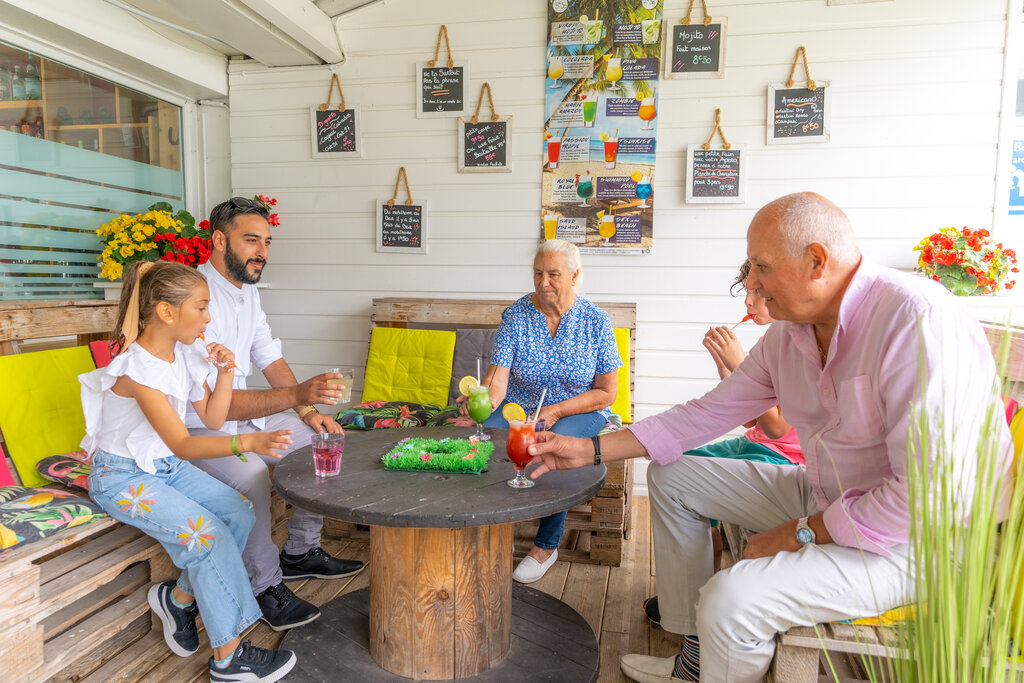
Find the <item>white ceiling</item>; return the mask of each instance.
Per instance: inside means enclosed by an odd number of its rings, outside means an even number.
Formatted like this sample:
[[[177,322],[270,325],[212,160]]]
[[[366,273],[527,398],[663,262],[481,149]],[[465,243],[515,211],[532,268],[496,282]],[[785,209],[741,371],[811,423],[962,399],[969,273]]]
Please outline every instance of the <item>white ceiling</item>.
[[[343,57],[340,38],[335,30],[334,17],[379,0],[106,0],[134,13],[152,29],[172,39],[187,35],[230,57],[245,56],[269,66],[315,65],[342,61]]]

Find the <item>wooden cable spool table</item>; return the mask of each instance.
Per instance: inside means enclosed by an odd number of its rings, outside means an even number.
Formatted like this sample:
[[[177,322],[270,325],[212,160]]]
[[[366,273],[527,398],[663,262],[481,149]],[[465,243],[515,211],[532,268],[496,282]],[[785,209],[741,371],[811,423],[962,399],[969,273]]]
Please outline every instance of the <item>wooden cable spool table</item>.
[[[533,488],[517,490],[505,485],[515,472],[504,451],[505,430],[486,429],[496,445],[484,474],[385,471],[380,457],[403,438],[467,438],[470,429],[446,427],[348,432],[340,476],[322,479],[315,478],[310,447],[297,450],[274,469],[274,488],[291,504],[339,520],[370,525],[370,588],[343,595],[323,607],[321,619],[289,632],[281,646],[296,651],[299,661],[289,680],[331,681],[348,674],[367,681],[433,680],[500,681],[595,681],[600,654],[596,637],[584,618],[558,599],[512,582],[513,523],[558,512],[591,498],[604,484],[604,465],[544,474]]]

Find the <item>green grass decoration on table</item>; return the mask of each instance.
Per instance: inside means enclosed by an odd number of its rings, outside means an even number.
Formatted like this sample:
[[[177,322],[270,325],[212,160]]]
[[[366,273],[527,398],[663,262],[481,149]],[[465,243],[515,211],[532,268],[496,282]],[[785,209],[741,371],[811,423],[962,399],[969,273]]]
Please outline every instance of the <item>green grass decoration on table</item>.
[[[494,445],[491,441],[479,442],[473,440],[450,438],[439,439],[407,438],[401,441],[392,449],[383,455],[381,459],[386,469],[405,471],[430,471],[478,474],[486,470]]]

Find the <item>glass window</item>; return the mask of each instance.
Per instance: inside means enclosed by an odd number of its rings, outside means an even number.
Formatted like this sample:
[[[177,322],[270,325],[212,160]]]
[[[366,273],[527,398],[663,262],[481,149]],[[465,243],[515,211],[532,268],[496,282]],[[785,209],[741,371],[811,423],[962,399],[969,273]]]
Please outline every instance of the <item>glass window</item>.
[[[169,202],[177,210],[184,207],[184,184],[181,155],[181,107],[0,42],[0,270],[0,300],[102,298],[102,293],[92,286],[99,274],[97,256],[103,247],[95,229],[120,214],[141,212],[157,201]]]

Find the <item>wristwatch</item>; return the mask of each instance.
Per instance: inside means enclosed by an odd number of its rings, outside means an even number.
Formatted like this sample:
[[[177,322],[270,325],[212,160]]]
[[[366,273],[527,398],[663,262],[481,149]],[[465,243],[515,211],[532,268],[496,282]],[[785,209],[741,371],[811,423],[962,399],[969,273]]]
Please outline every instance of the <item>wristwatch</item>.
[[[808,524],[808,517],[803,517],[798,520],[795,534],[797,540],[801,546],[815,543],[816,539],[816,535],[815,534]]]

